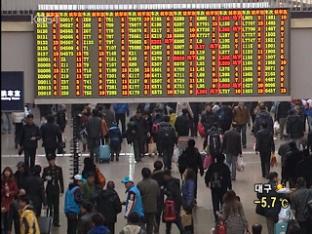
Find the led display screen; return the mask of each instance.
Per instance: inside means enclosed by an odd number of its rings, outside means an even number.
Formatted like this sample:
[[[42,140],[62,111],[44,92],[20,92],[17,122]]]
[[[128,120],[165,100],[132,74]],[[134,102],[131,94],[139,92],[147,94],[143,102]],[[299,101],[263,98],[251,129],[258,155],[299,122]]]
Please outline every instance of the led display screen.
[[[174,97],[205,97],[218,96],[223,97],[246,96],[289,96],[289,12],[285,9],[230,9],[225,10],[174,10],[124,11],[42,11],[36,13],[36,76],[36,98],[110,98]]]

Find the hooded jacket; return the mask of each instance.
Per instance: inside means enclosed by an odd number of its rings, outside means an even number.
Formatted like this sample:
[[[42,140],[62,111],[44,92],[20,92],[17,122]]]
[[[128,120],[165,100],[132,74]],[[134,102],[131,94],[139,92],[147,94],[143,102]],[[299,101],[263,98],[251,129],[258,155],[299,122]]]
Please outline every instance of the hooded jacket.
[[[37,218],[34,212],[30,207],[29,205],[28,205],[24,207],[20,214],[20,234],[40,234],[40,229],[39,227]]]

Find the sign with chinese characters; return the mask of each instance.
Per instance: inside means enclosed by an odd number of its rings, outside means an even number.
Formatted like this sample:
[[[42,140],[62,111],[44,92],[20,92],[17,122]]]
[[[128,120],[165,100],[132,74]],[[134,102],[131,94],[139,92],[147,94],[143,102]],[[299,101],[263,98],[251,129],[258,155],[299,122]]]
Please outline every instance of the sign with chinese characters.
[[[9,72],[3,71],[5,72],[1,72],[1,111],[7,112],[18,111],[24,111],[24,73],[22,72],[15,72],[7,71]]]
[[[254,97],[289,96],[289,13],[287,9],[231,9],[217,10],[194,9],[186,10],[88,11],[38,11],[36,17],[36,98],[70,98],[74,99],[95,98],[140,98],[175,97],[179,98],[196,97]]]

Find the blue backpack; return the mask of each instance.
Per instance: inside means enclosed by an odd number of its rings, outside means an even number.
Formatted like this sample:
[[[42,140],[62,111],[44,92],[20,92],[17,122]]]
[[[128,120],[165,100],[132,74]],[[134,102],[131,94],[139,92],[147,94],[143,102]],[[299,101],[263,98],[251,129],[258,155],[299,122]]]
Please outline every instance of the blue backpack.
[[[79,214],[80,212],[80,207],[78,203],[75,200],[74,194],[76,190],[80,188],[78,185],[72,188],[73,189],[68,189],[66,192],[65,196],[64,209],[65,214],[70,213]]]
[[[112,147],[116,147],[120,145],[122,141],[122,135],[120,130],[118,126],[116,125],[112,125],[112,126],[109,130],[109,134],[110,144]]]

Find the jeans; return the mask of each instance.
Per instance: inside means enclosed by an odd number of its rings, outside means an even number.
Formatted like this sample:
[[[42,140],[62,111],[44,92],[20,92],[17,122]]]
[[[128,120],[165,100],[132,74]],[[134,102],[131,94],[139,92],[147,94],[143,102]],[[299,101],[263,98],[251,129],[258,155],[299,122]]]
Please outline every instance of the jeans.
[[[271,152],[260,152],[261,168],[262,173],[262,177],[267,177],[269,175],[270,169],[270,164]]]
[[[121,122],[122,128],[122,135],[124,136],[126,129],[125,125],[126,119],[126,115],[125,113],[121,113],[120,115],[120,113],[116,113],[115,116],[116,123],[117,123],[119,127],[119,121]]]
[[[172,158],[174,149],[173,145],[171,148],[171,146],[167,146],[167,147],[162,148],[163,158],[163,160],[165,168],[166,169],[172,170],[171,169]]]
[[[247,124],[241,124],[243,125],[239,125],[238,128],[241,134],[242,138],[242,143],[243,147],[246,147],[247,143],[246,132],[247,128]]]
[[[6,234],[10,231],[12,230],[12,213],[11,211],[7,211],[9,212],[1,213],[1,220],[2,218],[1,223],[3,224],[1,224],[3,228],[3,233]]]
[[[10,209],[12,213],[11,212],[12,216],[12,222],[14,222],[14,226],[15,234],[20,234],[20,221],[19,212],[18,201],[16,200],[14,200],[11,205]]]
[[[223,197],[226,192],[226,190],[220,189],[213,189],[212,187],[211,191],[212,201],[213,209],[215,217],[215,222],[219,221],[218,220],[218,217],[216,213],[218,210],[219,212],[221,208],[223,203]]]
[[[73,213],[69,214],[66,214],[67,220],[67,234],[77,234],[78,218],[78,214],[74,214]]]
[[[231,154],[227,154],[226,157],[226,162],[229,167],[231,171],[231,176],[232,180],[235,180],[236,178],[236,174],[237,160],[238,156],[236,155]]]
[[[175,223],[180,232],[180,234],[183,234],[184,232],[183,225],[182,227],[181,219],[180,215],[177,215],[177,218],[175,222],[172,222]],[[170,234],[171,232],[171,227],[172,223],[170,222],[167,222],[166,225],[166,234]]]
[[[145,213],[144,216],[145,216],[146,228],[146,232],[147,234],[151,234],[155,233],[158,229],[156,219],[156,213]]]
[[[24,157],[25,165],[27,168],[31,168],[34,167],[35,163],[36,152],[36,148],[24,148]]]

